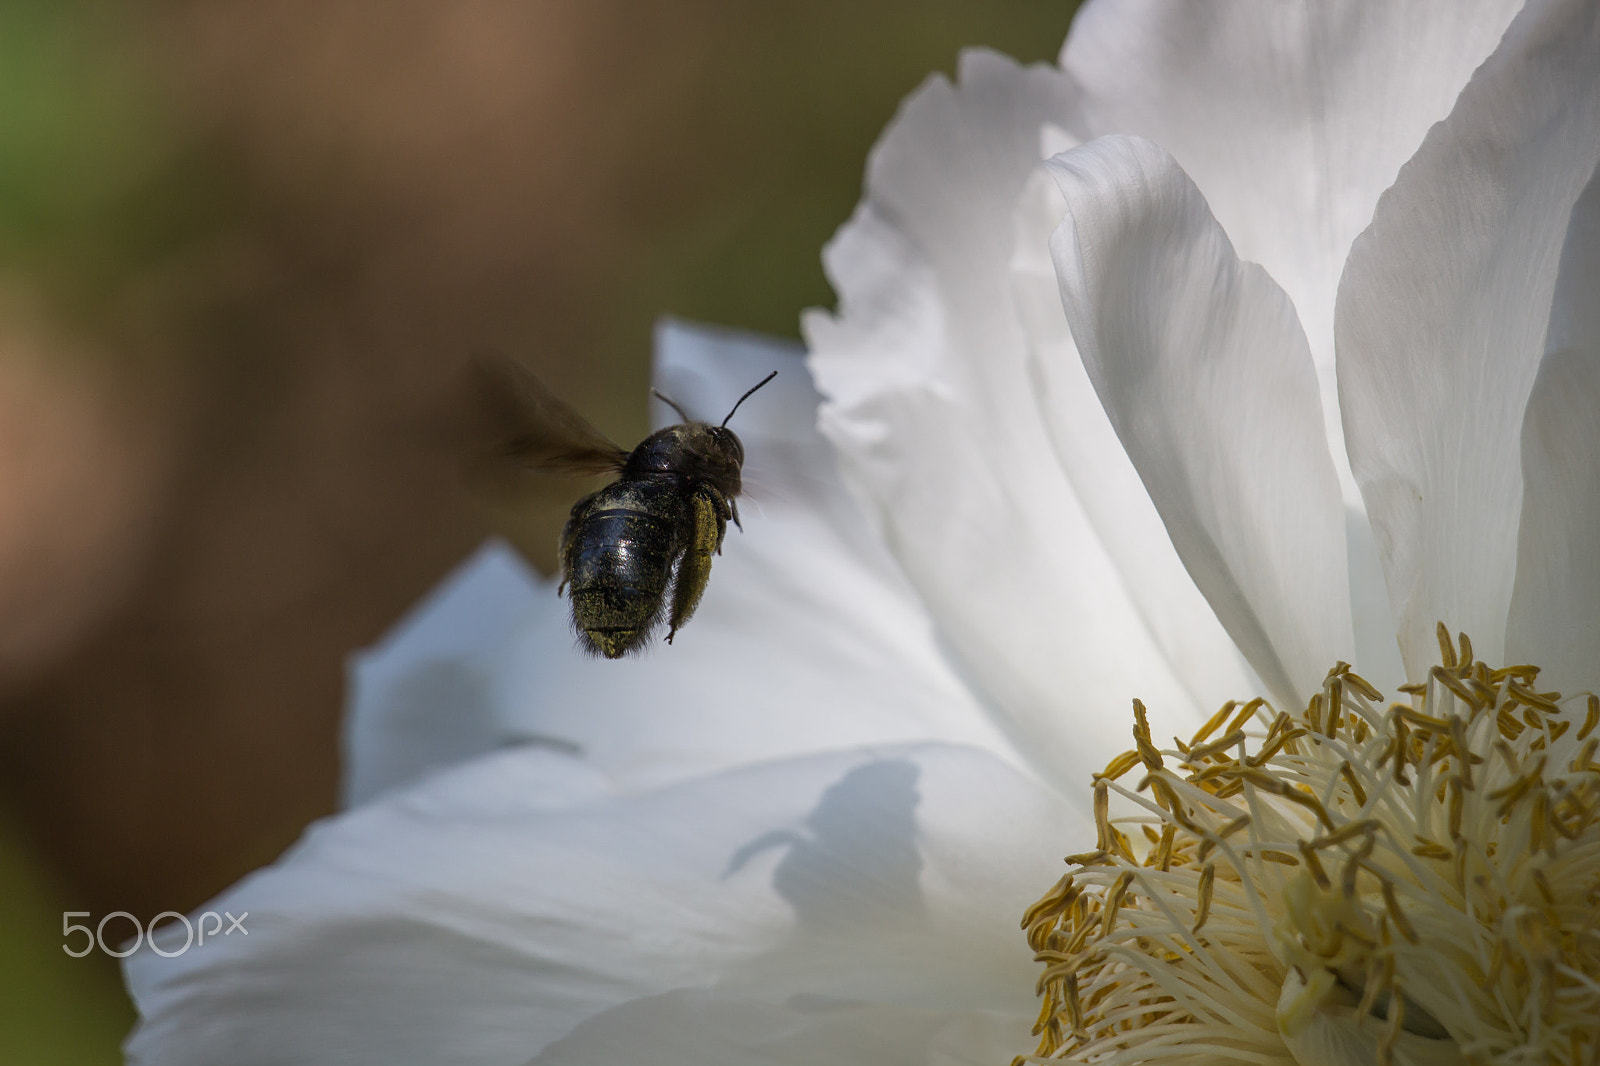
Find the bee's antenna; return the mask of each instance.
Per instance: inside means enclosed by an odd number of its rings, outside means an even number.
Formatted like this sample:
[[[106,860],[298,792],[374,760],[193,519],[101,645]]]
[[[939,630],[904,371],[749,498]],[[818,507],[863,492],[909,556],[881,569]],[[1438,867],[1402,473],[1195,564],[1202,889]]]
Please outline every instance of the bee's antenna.
[[[728,421],[737,410],[739,406],[755,392],[776,377],[778,372],[774,370],[740,397],[721,424],[724,428]]]
[[[671,399],[652,387],[651,392],[654,396],[672,407],[686,423],[693,421],[681,407]]]

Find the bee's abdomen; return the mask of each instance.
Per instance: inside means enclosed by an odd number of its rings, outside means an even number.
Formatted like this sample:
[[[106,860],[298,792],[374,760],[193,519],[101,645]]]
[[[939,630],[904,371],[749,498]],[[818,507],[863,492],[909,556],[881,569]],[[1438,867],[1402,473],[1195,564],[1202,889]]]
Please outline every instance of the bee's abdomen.
[[[661,618],[675,558],[681,551],[680,538],[684,509],[682,494],[671,485],[651,480],[629,480],[611,485],[583,502],[574,513],[564,545],[563,564],[570,592],[574,623],[586,647],[608,658],[618,658],[644,643]]]

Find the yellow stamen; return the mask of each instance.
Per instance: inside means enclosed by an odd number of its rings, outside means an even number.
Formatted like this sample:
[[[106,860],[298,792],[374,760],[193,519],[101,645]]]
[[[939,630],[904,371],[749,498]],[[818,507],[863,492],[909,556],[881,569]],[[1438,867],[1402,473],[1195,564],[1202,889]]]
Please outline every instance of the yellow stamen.
[[[1226,704],[1197,732],[1176,766],[1153,746],[1146,707],[1135,702],[1135,749],[1118,757],[1094,783],[1097,850],[1068,858],[1075,868],[1025,914],[1022,925],[1043,966],[1038,1057],[1090,1062],[1289,1061],[1310,1024],[1346,1026],[1373,1061],[1399,1062],[1452,1042],[1465,1060],[1490,1066],[1588,1064],[1600,1045],[1600,699],[1586,693],[1570,699],[1535,689],[1536,666],[1489,667],[1440,626],[1440,661],[1423,684],[1401,687],[1411,702],[1385,706],[1383,694],[1340,662],[1299,715],[1279,714],[1260,700]],[[1146,773],[1135,789],[1155,802],[1139,814],[1144,858],[1136,860],[1108,800],[1113,782],[1141,763]]]

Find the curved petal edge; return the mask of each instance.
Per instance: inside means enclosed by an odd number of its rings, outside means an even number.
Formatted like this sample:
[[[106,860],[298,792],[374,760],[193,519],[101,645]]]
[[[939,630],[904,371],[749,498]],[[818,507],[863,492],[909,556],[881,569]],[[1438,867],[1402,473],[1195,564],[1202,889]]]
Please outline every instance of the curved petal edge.
[[[1350,657],[1353,648],[1343,513],[1336,473],[1324,437],[1315,369],[1291,301],[1259,265],[1241,262],[1195,186],[1167,152],[1140,138],[1111,135],[1054,158],[1049,164],[1070,211],[1051,241],[1062,300],[1085,366],[1188,571],[1252,666],[1277,699],[1297,705],[1318,688],[1333,661]]]

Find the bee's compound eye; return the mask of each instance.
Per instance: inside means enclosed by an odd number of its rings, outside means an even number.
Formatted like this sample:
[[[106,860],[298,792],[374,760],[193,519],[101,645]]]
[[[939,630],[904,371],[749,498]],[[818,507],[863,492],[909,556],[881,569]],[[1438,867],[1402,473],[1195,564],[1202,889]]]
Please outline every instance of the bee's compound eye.
[[[744,450],[738,436],[731,431],[725,429],[720,431],[725,438],[724,445],[736,463],[742,465],[744,458]]]

